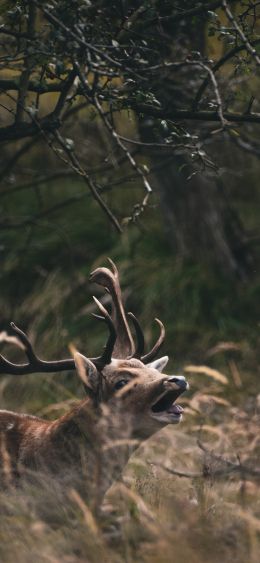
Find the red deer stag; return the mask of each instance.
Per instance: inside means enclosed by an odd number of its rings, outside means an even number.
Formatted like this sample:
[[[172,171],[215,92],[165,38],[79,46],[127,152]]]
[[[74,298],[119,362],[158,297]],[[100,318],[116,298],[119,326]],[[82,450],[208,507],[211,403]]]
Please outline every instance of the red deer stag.
[[[82,490],[82,482],[88,492],[102,497],[106,490],[119,475],[126,463],[131,453],[141,441],[146,439],[166,425],[178,423],[181,419],[183,409],[174,402],[186,390],[188,385],[184,377],[164,374],[162,372],[168,360],[167,356],[154,360],[163,342],[165,334],[163,324],[157,319],[160,329],[160,337],[150,352],[144,354],[144,338],[142,330],[135,316],[129,312],[135,331],[137,344],[135,348],[124,311],[117,269],[111,261],[112,270],[98,267],[91,275],[90,280],[104,286],[112,297],[112,312],[111,316],[99,301],[94,297],[100,312],[98,319],[105,322],[109,330],[109,336],[101,356],[96,358],[88,358],[77,352],[73,359],[48,362],[38,359],[28,338],[19,328],[12,324],[13,331],[23,345],[28,360],[27,364],[15,364],[0,355],[0,373],[19,375],[30,373],[62,371],[75,368],[85,387],[87,398],[78,402],[68,413],[53,421],[46,420],[33,416],[0,410],[0,479],[4,485],[8,482],[18,483],[24,475],[47,474],[66,488],[72,486]]]

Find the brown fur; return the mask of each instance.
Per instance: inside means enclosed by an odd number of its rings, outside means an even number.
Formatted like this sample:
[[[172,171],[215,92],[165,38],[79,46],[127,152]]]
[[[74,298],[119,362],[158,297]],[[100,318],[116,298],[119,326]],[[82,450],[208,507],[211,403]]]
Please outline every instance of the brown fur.
[[[178,390],[178,385],[167,376],[135,359],[129,360],[113,360],[100,374],[91,361],[76,353],[75,360],[80,378],[84,369],[83,382],[90,392],[91,397],[79,402],[68,413],[53,421],[47,421],[37,417],[4,411],[0,411],[0,431],[1,480],[4,485],[17,482],[24,476],[29,478],[38,472],[50,475],[65,486],[80,488],[83,479],[89,488],[102,495],[122,470],[132,452],[142,440],[147,438],[168,423],[156,419],[151,416],[151,406],[168,390]],[[121,389],[115,390],[116,383],[123,380],[127,382]],[[98,468],[100,474],[97,480],[93,479]]]

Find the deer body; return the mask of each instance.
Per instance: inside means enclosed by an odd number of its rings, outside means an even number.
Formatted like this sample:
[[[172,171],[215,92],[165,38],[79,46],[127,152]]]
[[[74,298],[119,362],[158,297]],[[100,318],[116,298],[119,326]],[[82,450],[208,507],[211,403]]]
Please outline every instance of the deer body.
[[[82,484],[97,497],[102,497],[106,490],[122,471],[132,452],[139,444],[167,424],[177,424],[182,418],[182,408],[175,404],[175,400],[186,390],[187,384],[184,377],[168,376],[162,373],[168,361],[168,356],[153,360],[162,342],[164,331],[161,322],[161,335],[151,352],[142,357],[144,341],[138,321],[132,316],[137,336],[138,344],[135,353],[133,342],[122,305],[116,267],[112,272],[104,268],[97,269],[92,275],[100,285],[106,285],[111,293],[115,307],[113,320],[100,303],[96,300],[110,333],[107,344],[100,358],[89,359],[77,352],[71,361],[84,385],[88,397],[77,403],[68,413],[53,421],[47,421],[37,417],[0,410],[0,481],[4,486],[17,483],[22,477],[31,478],[36,474],[47,475],[66,487],[82,488]],[[37,358],[26,336],[17,328],[17,334],[23,343],[29,360],[28,372],[49,364]],[[19,366],[12,364],[2,357],[2,365],[12,373],[24,373],[26,364]],[[119,360],[111,356],[115,349],[120,356]],[[64,369],[67,369],[69,360],[64,360]]]
[[[2,486],[11,485],[17,486],[21,479],[31,480],[35,473],[41,475],[47,475],[56,479],[61,483],[76,487],[80,479],[82,468],[83,454],[89,453],[88,458],[92,457],[95,450],[93,446],[95,438],[98,438],[96,428],[95,437],[91,431],[93,427],[93,413],[89,412],[89,400],[85,399],[79,403],[68,413],[54,421],[49,421],[36,417],[4,411],[0,411],[0,427],[1,475],[0,482]],[[92,423],[86,434],[87,419]],[[84,414],[84,433],[82,427],[83,412]],[[93,463],[89,460],[89,465],[93,467]]]

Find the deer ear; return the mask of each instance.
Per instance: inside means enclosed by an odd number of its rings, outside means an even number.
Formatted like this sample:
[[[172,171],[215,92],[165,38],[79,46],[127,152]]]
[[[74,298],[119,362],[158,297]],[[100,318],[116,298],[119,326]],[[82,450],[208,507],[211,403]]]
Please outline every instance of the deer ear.
[[[155,369],[160,372],[162,372],[164,368],[167,364],[169,360],[169,358],[168,356],[164,356],[146,365],[149,367]]]
[[[85,386],[93,392],[96,392],[98,384],[98,372],[94,364],[87,358],[83,355],[78,352],[77,351],[74,355],[75,364],[78,376],[79,376]]]

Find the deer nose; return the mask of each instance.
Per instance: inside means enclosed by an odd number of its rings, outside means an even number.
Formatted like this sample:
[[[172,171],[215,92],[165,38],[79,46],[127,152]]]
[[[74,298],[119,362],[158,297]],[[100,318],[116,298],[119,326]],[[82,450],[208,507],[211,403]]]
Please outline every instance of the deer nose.
[[[167,380],[169,382],[170,382],[174,383],[180,387],[180,389],[184,390],[188,389],[189,385],[184,376],[169,376]]]

